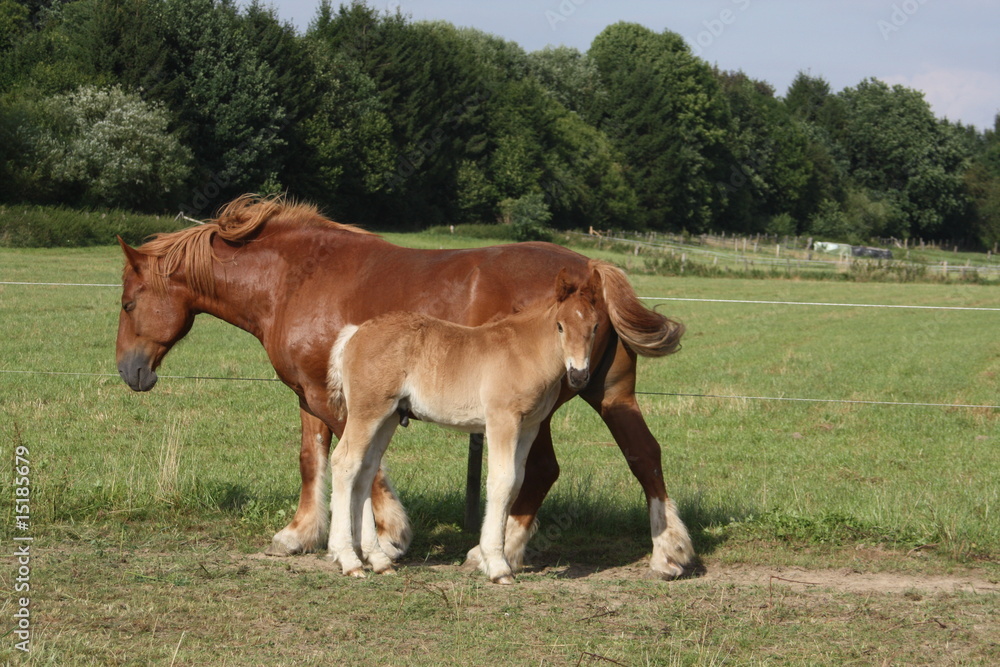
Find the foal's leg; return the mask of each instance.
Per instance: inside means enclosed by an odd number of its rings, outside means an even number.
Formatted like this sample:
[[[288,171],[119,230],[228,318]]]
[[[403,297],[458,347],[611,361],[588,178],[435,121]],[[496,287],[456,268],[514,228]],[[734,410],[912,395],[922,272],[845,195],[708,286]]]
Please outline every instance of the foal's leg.
[[[377,533],[379,543],[384,553],[393,560],[401,558],[408,548],[412,539],[412,528],[405,510],[390,482],[388,476],[380,466],[371,488],[371,508],[374,514],[374,527]]]
[[[491,415],[487,417],[488,467],[486,508],[480,540],[481,560],[478,567],[495,583],[510,584],[514,583],[512,567],[504,555],[505,530],[511,507],[523,481],[525,462],[535,430],[520,434],[515,414],[498,416]]]
[[[633,474],[640,482],[646,495],[653,543],[653,550],[650,566],[653,571],[666,579],[681,577],[694,560],[694,551],[688,531],[679,517],[675,503],[667,495],[662,471],[660,446],[646,424],[635,398],[635,354],[618,342],[615,355],[603,378],[595,378],[581,395],[602,417],[624,455]]]
[[[300,413],[301,425],[300,473],[302,481],[299,504],[292,521],[275,535],[265,553],[272,556],[287,556],[313,551],[327,545],[329,513],[328,494],[329,455],[333,432],[327,424],[303,409]],[[384,551],[393,559],[398,559],[405,553],[412,539],[412,530],[406,512],[384,473],[380,470],[376,475],[372,488],[372,505],[379,539]]]
[[[522,483],[506,520],[504,547],[505,556],[514,571],[520,570],[523,566],[527,544],[538,528],[536,516],[544,498],[558,477],[559,469],[553,448],[550,427],[550,415],[540,426],[527,454]],[[477,545],[467,553],[466,567],[480,567],[482,563],[481,547]]]
[[[353,517],[353,534],[356,548],[360,547],[362,558],[371,564],[375,573],[384,573],[393,572],[392,559],[385,553],[376,534],[376,525],[372,507],[371,489],[385,451],[398,425],[394,420],[390,419],[383,422],[374,436],[366,453],[352,492],[352,506],[359,509]]]
[[[363,566],[359,557],[360,519],[362,504],[355,504],[357,495],[354,491],[375,426],[355,424],[358,420],[351,418],[348,422],[345,432],[331,456],[331,518],[328,551],[328,557],[340,563],[344,574],[364,578]]]

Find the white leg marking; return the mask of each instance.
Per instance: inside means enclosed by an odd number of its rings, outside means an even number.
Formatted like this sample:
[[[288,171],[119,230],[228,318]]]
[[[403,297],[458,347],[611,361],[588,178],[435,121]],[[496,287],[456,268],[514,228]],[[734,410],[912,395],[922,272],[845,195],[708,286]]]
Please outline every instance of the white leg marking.
[[[682,576],[694,557],[694,552],[688,532],[677,512],[676,504],[668,497],[665,502],[654,498],[649,504],[650,522],[653,546],[650,568],[665,578],[673,579]]]

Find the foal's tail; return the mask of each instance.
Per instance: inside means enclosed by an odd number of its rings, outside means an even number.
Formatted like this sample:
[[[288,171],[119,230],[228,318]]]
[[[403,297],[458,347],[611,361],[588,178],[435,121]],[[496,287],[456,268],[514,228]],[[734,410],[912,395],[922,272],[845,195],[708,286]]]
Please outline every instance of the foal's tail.
[[[346,397],[344,393],[343,374],[343,364],[344,350],[348,342],[360,327],[356,325],[346,325],[341,330],[331,350],[327,379],[327,386],[329,395],[328,402],[336,417],[343,420],[347,415]]]
[[[589,266],[601,276],[607,311],[613,327],[623,343],[639,355],[649,357],[660,357],[676,352],[680,346],[680,340],[685,330],[683,323],[670,319],[653,310],[647,308],[641,303],[623,271],[609,263],[598,260],[592,260]]]

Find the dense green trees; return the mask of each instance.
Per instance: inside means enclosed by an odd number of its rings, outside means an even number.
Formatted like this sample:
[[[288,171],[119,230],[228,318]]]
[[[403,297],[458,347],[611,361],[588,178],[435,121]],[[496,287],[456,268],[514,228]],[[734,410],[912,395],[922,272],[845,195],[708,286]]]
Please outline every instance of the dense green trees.
[[[306,34],[299,34],[259,2],[237,6],[234,0],[0,0],[0,201],[178,210],[202,217],[239,192],[286,192],[318,202],[339,219],[385,227],[414,228],[453,222],[510,222],[525,238],[538,235],[540,226],[801,234],[861,242],[873,236],[948,238],[993,247],[1000,239],[1000,126],[985,132],[937,120],[920,93],[870,79],[837,93],[822,78],[800,73],[783,98],[768,85],[738,72],[719,71],[697,57],[678,35],[623,22],[605,28],[585,53],[564,46],[531,53],[495,36],[441,22],[418,22],[357,2],[337,7],[323,0]]]

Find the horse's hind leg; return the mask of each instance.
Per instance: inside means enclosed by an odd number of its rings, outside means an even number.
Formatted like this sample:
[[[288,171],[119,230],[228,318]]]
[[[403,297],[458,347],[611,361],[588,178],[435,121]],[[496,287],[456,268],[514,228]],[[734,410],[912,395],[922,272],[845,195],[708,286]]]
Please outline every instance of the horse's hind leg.
[[[635,355],[618,343],[616,356],[604,376],[603,386],[596,378],[581,395],[599,412],[624,455],[633,474],[640,482],[646,495],[650,520],[653,548],[650,568],[662,577],[670,579],[682,576],[692,564],[694,552],[689,533],[680,518],[675,504],[667,495],[662,471],[660,446],[646,424],[635,398]]]

